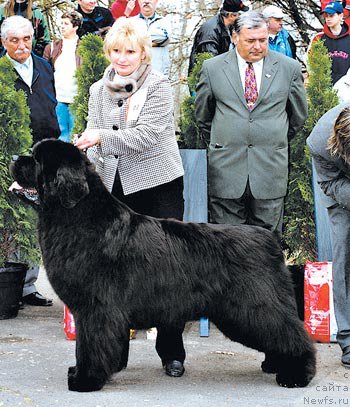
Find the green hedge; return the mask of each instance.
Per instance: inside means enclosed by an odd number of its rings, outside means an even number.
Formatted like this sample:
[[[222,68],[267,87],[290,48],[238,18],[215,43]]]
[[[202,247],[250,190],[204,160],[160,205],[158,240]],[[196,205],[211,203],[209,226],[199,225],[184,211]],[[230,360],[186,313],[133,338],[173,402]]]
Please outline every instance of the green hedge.
[[[213,57],[211,53],[202,53],[197,55],[196,62],[188,79],[188,84],[191,94],[190,96],[186,96],[180,106],[180,116],[179,125],[181,134],[179,140],[181,147],[190,149],[203,148],[207,147],[204,141],[201,139],[195,116],[195,92],[196,86],[199,80],[200,72],[203,62],[208,59]]]
[[[71,107],[75,117],[73,133],[80,133],[85,130],[87,122],[88,112],[89,89],[92,84],[102,78],[104,72],[109,63],[104,54],[103,49],[103,40],[99,36],[92,34],[88,34],[83,37],[79,43],[78,52],[82,59],[82,63],[80,67],[77,68],[76,73],[78,92]]]
[[[29,152],[32,142],[31,132],[29,127],[30,121],[30,112],[26,102],[26,94],[22,91],[16,91],[14,83],[17,76],[9,59],[5,57],[0,58],[0,266],[3,266],[5,261],[7,261],[16,254],[20,256],[20,261],[31,263],[37,262],[39,257],[36,234],[36,216],[33,210],[19,201],[17,197],[7,190],[13,181],[10,176],[8,168],[10,162],[13,155]]]

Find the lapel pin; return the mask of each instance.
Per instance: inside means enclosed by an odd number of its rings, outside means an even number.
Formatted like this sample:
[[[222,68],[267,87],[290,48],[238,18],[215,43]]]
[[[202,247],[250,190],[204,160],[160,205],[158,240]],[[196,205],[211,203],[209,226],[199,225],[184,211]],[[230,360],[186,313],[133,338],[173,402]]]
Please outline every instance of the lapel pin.
[[[272,76],[269,74],[265,74],[266,77],[269,78]]]

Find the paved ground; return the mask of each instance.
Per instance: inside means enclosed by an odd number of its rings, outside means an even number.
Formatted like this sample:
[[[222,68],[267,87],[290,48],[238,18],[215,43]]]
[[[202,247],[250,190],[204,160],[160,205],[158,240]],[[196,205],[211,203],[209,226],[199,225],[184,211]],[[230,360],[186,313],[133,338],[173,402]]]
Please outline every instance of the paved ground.
[[[268,406],[275,407],[333,405],[337,406],[350,405],[350,371],[341,367],[339,362],[340,352],[336,344],[318,344],[318,372],[313,382],[306,389],[285,389],[277,386],[274,376],[262,373],[260,366],[263,355],[226,339],[212,325],[210,338],[199,338],[199,327],[197,323],[188,324],[184,337],[187,355],[185,375],[181,378],[169,378],[164,374],[154,348],[154,341],[146,339],[145,332],[139,331],[136,339],[131,342],[130,358],[128,368],[114,377],[102,391],[88,394],[68,392],[66,379],[68,366],[74,364],[74,342],[66,340],[63,331],[62,305],[56,298],[54,308],[27,307],[14,319],[0,321],[0,407],[15,407],[19,406],[40,407],[111,407],[119,406],[132,407],[183,407],[226,406],[239,407]],[[40,290],[43,294],[52,295],[51,289],[46,282],[42,272]]]

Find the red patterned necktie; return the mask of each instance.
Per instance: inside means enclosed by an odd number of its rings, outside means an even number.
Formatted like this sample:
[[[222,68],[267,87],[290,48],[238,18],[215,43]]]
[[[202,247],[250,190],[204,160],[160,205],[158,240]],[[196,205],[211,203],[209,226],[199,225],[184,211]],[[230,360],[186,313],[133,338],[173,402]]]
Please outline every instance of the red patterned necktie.
[[[248,108],[251,112],[258,97],[257,83],[253,66],[251,62],[247,62],[247,67],[245,73],[245,96],[247,103]]]

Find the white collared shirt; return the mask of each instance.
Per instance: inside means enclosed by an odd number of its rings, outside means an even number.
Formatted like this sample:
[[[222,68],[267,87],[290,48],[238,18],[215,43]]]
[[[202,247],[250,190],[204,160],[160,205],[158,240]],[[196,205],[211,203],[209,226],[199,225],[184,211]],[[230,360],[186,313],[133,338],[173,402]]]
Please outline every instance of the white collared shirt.
[[[25,83],[31,88],[33,76],[33,62],[31,54],[24,63],[20,63],[11,58],[7,53],[6,55],[12,62],[14,66],[14,67]]]
[[[237,49],[235,49],[235,51],[237,55],[237,59],[240,76],[243,89],[244,91],[245,87],[245,74],[247,66],[247,61],[244,60],[237,51]],[[262,75],[264,61],[263,57],[260,61],[252,63],[254,70],[257,83],[258,94],[260,90]]]

